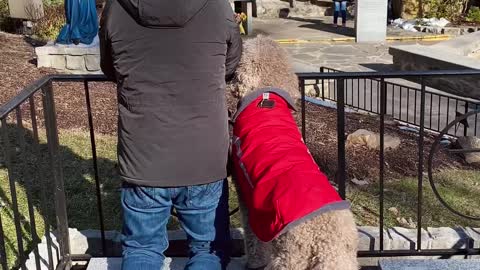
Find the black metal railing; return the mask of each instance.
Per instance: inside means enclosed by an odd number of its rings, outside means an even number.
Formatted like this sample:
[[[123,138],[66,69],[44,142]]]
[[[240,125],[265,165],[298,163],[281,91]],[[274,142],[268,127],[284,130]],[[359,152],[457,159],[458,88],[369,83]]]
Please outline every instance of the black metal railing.
[[[18,95],[0,107],[2,153],[0,157],[0,169],[6,169],[8,177],[8,185],[10,192],[10,199],[0,191],[0,201],[11,201],[11,205],[5,206],[12,210],[11,217],[14,223],[14,232],[7,236],[3,227],[2,217],[5,213],[0,212],[0,263],[1,269],[27,269],[26,263],[31,252],[33,256],[34,266],[30,265],[30,269],[68,269],[74,260],[88,260],[92,254],[72,254],[69,237],[69,222],[67,209],[68,199],[66,195],[65,182],[64,167],[59,139],[59,126],[57,122],[56,102],[54,98],[54,83],[77,83],[83,87],[85,99],[84,103],[89,132],[91,160],[93,172],[95,196],[98,220],[101,237],[101,252],[95,256],[106,256],[113,257],[122,255],[115,251],[110,251],[107,243],[106,234],[105,216],[103,208],[102,188],[100,168],[97,155],[97,147],[91,101],[90,86],[92,82],[107,82],[106,78],[102,75],[51,75],[43,78],[22,90]],[[176,240],[171,242],[166,254],[170,256],[185,256],[187,249],[186,241]],[[20,211],[17,196],[19,187],[27,193],[28,214]],[[41,214],[44,229],[40,233],[36,224],[35,209],[43,209]],[[40,234],[45,236],[47,254],[42,257],[37,245],[41,243]],[[241,254],[242,244],[239,240],[234,242],[233,253],[237,255]],[[28,114],[28,128],[24,126],[23,117]],[[7,243],[8,238],[13,236],[16,240],[15,244]],[[23,169],[34,171],[26,176],[22,174]],[[230,211],[230,216],[238,212],[237,208]],[[81,95],[81,92],[72,92],[71,95]],[[25,231],[24,224],[28,224],[28,232]],[[27,233],[33,239],[26,239]],[[52,239],[52,231],[56,239]],[[53,196],[47,194],[53,191]],[[29,144],[24,143],[28,140]]]
[[[49,269],[68,269],[74,260],[88,259],[88,254],[71,254],[69,239],[69,218],[66,205],[68,200],[65,189],[65,180],[60,147],[53,83],[64,82],[73,82],[83,85],[91,146],[92,164],[94,173],[95,197],[101,234],[103,256],[110,255],[106,244],[102,192],[97,154],[94,125],[90,100],[90,82],[105,82],[105,77],[98,75],[53,75],[42,78],[23,90],[11,100],[0,107],[1,130],[4,162],[3,166],[8,174],[10,198],[1,200],[7,202],[0,213],[0,264],[2,269],[25,269],[29,253],[33,253],[35,269],[40,269],[42,263]],[[437,94],[426,91],[425,81],[439,76],[457,78],[464,76],[480,76],[480,71],[466,71],[401,72],[387,73],[343,73],[339,72],[325,73],[298,73],[302,99],[302,134],[307,141],[305,114],[306,108],[305,87],[312,84],[320,85],[323,99],[331,99],[337,102],[338,164],[337,180],[340,194],[345,198],[347,181],[346,173],[349,168],[346,162],[345,131],[345,107],[355,107],[354,97],[350,103],[347,98],[355,93],[354,88],[348,88],[347,83],[351,81],[366,81],[375,82],[379,85],[377,95],[370,94],[372,99],[378,99],[378,104],[372,107],[370,111],[378,113],[380,117],[379,125],[380,131],[379,185],[380,197],[379,229],[382,233],[384,226],[384,191],[385,155],[383,150],[385,129],[384,122],[390,111],[394,118],[396,109],[389,110],[387,100],[390,82],[385,80],[404,78],[416,78],[421,80],[421,89],[413,90],[417,99],[415,106],[419,113],[418,120],[412,121],[419,126],[418,145],[418,195],[417,202],[418,230],[417,250],[386,251],[383,247],[383,233],[380,234],[380,249],[359,253],[359,256],[383,256],[480,254],[479,249],[421,250],[422,207],[424,160],[423,142],[426,129],[436,129],[443,134],[449,134],[450,129],[463,120],[476,114],[479,110],[471,110],[471,104],[479,105],[469,101],[458,99],[457,104],[464,102],[469,109],[466,114],[456,118],[456,122],[433,128],[425,125],[426,118],[430,117],[427,99]],[[15,244],[11,242],[5,233],[3,224],[7,215],[14,223]],[[17,195],[21,190],[25,190],[28,204],[28,211],[20,211]],[[45,235],[48,253],[46,258],[41,258],[37,245],[41,242],[40,235]],[[38,220],[35,213],[37,202],[45,211]],[[25,115],[29,117],[28,126],[32,138],[25,136]],[[334,87],[329,86],[329,95],[325,95],[326,82],[334,83]],[[44,229],[39,232],[35,224],[40,221],[44,223]],[[21,172],[25,170],[36,172],[27,177]],[[52,230],[56,234],[57,248],[51,237]],[[358,109],[366,110],[365,106],[357,102]],[[365,93],[355,88],[359,97]],[[405,121],[400,112],[399,120]],[[23,155],[30,150],[30,156]],[[28,142],[29,148],[25,143],[25,137]],[[474,127],[476,135],[476,117]],[[32,238],[25,237],[28,233]],[[53,191],[53,196],[47,193]],[[466,218],[476,218],[465,215]],[[394,99],[393,104],[399,102]],[[49,168],[43,170],[44,165]],[[448,209],[448,204],[443,202]]]
[[[90,127],[90,133],[92,141],[92,149],[95,172],[96,193],[102,234],[102,243],[105,243],[102,209],[102,203],[96,164],[93,124],[91,120],[91,110],[90,105],[88,83],[92,81],[105,81],[104,76],[81,76],[55,75],[45,77],[37,81],[23,90],[11,100],[0,107],[0,113],[4,166],[7,172],[10,192],[11,208],[13,215],[16,243],[8,243],[3,224],[5,211],[0,215],[0,263],[2,269],[27,269],[28,251],[33,253],[34,266],[30,265],[30,269],[43,269],[42,265],[50,270],[57,269],[69,269],[71,262],[75,257],[71,254],[70,249],[64,178],[58,133],[57,116],[55,108],[54,91],[52,83],[65,81],[84,82],[85,90],[87,98],[86,102]],[[18,187],[26,191],[28,211],[25,215],[19,210],[18,197]],[[39,253],[38,245],[41,241],[39,235],[45,235],[47,258],[42,258]],[[36,223],[35,209],[41,209],[46,213],[41,213],[44,230],[39,233]],[[58,247],[52,239],[51,231],[55,231]],[[43,131],[46,143],[42,146],[40,135]],[[26,121],[32,134],[27,136]],[[44,158],[48,159],[48,168],[44,168]],[[29,227],[27,231],[31,238],[25,236],[25,227]],[[25,114],[29,114],[28,121],[23,120]],[[6,194],[2,194],[2,200],[8,200]],[[48,192],[53,192],[53,196],[49,195]],[[50,215],[55,218],[49,220]],[[29,140],[28,147],[25,143]],[[49,211],[52,207],[55,211]]]
[[[339,194],[345,199],[348,167],[346,163],[345,112],[347,106],[379,115],[380,144],[379,153],[379,250],[359,251],[359,257],[431,256],[476,255],[480,255],[480,250],[469,247],[462,249],[422,249],[422,241],[423,187],[425,166],[424,165],[424,142],[426,128],[439,132],[431,149],[428,161],[428,170],[429,182],[434,192],[435,196],[445,208],[451,212],[464,218],[479,221],[480,217],[471,216],[457,211],[446,202],[439,193],[436,188],[432,173],[433,169],[432,158],[439,148],[440,141],[444,135],[457,135],[458,123],[469,123],[464,125],[462,135],[477,135],[477,116],[480,112],[480,104],[469,100],[426,91],[427,80],[444,77],[454,80],[467,76],[474,76],[480,80],[480,71],[476,70],[454,71],[395,72],[358,72],[354,73],[333,71],[323,67],[320,73],[302,73],[298,74],[300,82],[302,111],[301,127],[304,139],[308,144],[308,137],[306,133],[306,86],[311,85],[317,86],[316,91],[321,93],[320,98],[336,102],[337,118],[337,133],[338,155],[337,179]],[[418,127],[418,152],[416,218],[417,238],[414,250],[384,250],[385,192],[385,121],[387,116],[414,125]],[[435,96],[449,100],[454,100],[456,108],[462,101],[466,112],[450,119],[448,112],[443,121],[444,125],[439,124],[435,128],[426,125],[426,117],[432,117],[432,103],[427,104],[427,94],[431,99]],[[395,115],[395,106],[388,107],[389,104],[401,104],[402,94],[398,100],[393,96],[391,101],[387,101],[389,88],[393,93],[396,86],[401,90],[415,92],[414,105],[414,121],[403,118],[404,114]],[[420,82],[420,89],[403,86],[386,81],[392,79],[414,79]],[[348,99],[349,93],[352,97],[357,92],[357,100],[362,96],[370,96],[371,103],[355,104],[354,98]],[[480,148],[467,150],[452,150],[457,153],[467,153],[480,152]],[[333,83],[333,87],[328,86],[329,91],[328,95],[325,94],[326,82]],[[470,121],[473,117],[473,132],[469,131]],[[406,102],[407,111],[411,111],[409,101]]]
[[[376,78],[353,78],[344,80],[345,95],[344,104],[350,108],[370,113],[379,114],[381,109],[380,94],[382,86],[385,87],[385,114],[394,119],[417,127],[420,126],[421,116],[420,112],[421,106],[422,89],[415,83],[403,81],[401,83],[383,80]],[[428,130],[439,132],[449,123],[457,117],[468,113],[468,112],[480,109],[480,100],[474,100],[426,89],[425,94],[425,101],[424,128]],[[315,88],[316,96],[323,100],[327,100],[336,102],[338,100],[337,91],[337,80],[333,79],[314,79],[304,83]],[[447,135],[460,136],[475,136],[480,132],[480,128],[477,122],[477,116],[460,123],[447,132]],[[342,71],[325,67],[320,67],[320,73],[337,73]],[[398,81],[403,78],[392,78]]]

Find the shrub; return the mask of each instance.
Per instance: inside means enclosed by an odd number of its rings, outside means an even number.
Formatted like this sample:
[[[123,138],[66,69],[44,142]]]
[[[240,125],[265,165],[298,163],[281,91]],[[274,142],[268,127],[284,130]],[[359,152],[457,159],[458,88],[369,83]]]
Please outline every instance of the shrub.
[[[9,16],[8,1],[9,0],[0,0],[0,31],[6,31],[10,30],[11,22],[11,20]]]
[[[471,7],[466,17],[467,21],[472,22],[480,23],[480,7]]]
[[[428,17],[445,18],[451,20],[451,21],[456,20],[464,13],[467,7],[469,0],[425,0],[423,7],[424,14]]]
[[[55,40],[58,36],[59,33],[65,22],[65,12],[63,4],[58,4],[54,5],[50,3],[49,5],[45,5],[44,10],[44,16],[40,19],[35,22],[33,28],[33,35],[37,38],[42,41],[48,41]]]
[[[2,19],[6,17],[8,17],[9,13],[8,7],[8,3],[7,0],[0,0],[0,18]]]
[[[54,6],[63,5],[64,1],[65,0],[43,0],[44,7],[45,6]]]

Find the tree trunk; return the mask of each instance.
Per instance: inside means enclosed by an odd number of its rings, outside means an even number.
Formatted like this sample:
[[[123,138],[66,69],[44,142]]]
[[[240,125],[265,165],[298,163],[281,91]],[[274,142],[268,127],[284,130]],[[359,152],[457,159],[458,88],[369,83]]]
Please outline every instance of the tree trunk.
[[[394,19],[400,18],[402,17],[402,13],[404,8],[403,0],[394,0],[392,1],[392,5],[393,15]]]

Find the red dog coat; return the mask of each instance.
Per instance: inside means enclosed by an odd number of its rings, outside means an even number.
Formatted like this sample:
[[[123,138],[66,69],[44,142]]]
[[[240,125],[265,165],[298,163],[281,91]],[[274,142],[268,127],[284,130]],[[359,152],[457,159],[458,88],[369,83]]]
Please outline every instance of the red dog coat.
[[[234,172],[240,188],[242,198],[249,210],[249,222],[253,231],[259,239],[265,242],[270,241],[293,226],[327,211],[349,208],[349,204],[341,198],[314,161],[302,138],[291,111],[294,107],[293,102],[286,92],[276,89],[261,89],[249,95],[242,100],[234,119],[232,154],[234,166]]]

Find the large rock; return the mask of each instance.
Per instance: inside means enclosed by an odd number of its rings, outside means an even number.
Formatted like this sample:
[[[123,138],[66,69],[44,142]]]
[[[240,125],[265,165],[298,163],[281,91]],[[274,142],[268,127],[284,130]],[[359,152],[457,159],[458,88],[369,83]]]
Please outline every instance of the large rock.
[[[459,137],[457,140],[457,144],[463,149],[469,150],[474,149],[480,149],[480,137],[468,136],[466,137]],[[465,161],[469,164],[480,164],[480,152],[476,152],[472,153],[464,153],[463,155],[465,159]]]
[[[347,146],[351,146],[358,145],[366,146],[371,149],[378,150],[380,149],[380,135],[376,133],[364,129],[360,129],[347,136]],[[384,150],[391,149],[396,149],[400,145],[401,141],[398,137],[396,137],[389,135],[384,135]]]
[[[328,98],[330,97],[330,93],[329,89],[330,89],[328,82],[329,81],[325,81],[323,85],[323,90],[322,88],[322,84],[316,84],[306,85],[305,88],[305,94],[307,97],[322,98]]]

